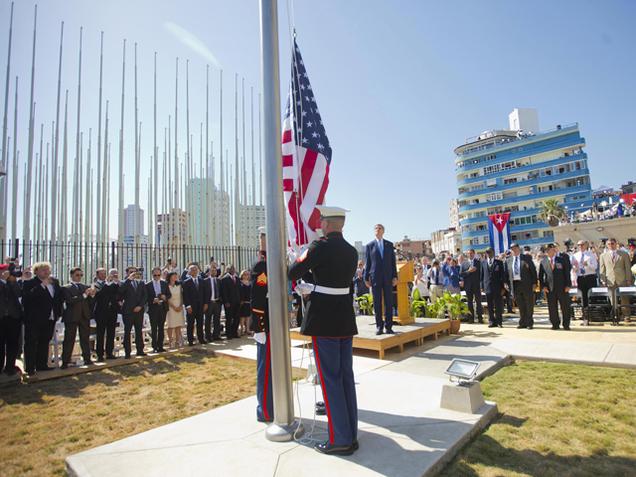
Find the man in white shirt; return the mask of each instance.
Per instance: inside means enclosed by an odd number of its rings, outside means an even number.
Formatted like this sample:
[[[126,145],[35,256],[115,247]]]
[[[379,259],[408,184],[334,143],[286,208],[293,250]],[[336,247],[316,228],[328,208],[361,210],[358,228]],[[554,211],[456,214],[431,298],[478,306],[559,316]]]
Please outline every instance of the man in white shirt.
[[[597,286],[597,277],[598,261],[595,253],[590,251],[588,242],[584,240],[579,240],[577,244],[579,250],[572,255],[577,264],[576,271],[576,276],[577,288],[582,292],[582,302],[583,310],[587,308],[589,303],[588,296],[588,291],[592,288]]]

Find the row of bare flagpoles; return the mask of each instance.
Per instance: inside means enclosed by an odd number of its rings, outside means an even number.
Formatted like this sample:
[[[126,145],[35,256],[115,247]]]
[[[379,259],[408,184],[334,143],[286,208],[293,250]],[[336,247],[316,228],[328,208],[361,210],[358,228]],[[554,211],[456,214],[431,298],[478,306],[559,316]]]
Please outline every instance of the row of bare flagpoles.
[[[208,64],[205,69],[205,117],[199,124],[199,158],[197,162],[190,113],[190,61],[185,59],[185,144],[182,157],[179,141],[183,139],[183,119],[179,113],[180,65],[183,76],[184,60],[175,59],[174,112],[165,119],[162,148],[157,113],[157,52],[154,52],[152,150],[148,171],[146,204],[141,204],[140,187],[142,176],[142,123],[139,118],[138,46],[133,44],[134,120],[134,210],[146,209],[147,237],[142,236],[143,226],[135,215],[134,237],[125,236],[125,193],[131,181],[124,174],[124,165],[132,159],[125,154],[130,119],[123,113],[126,106],[127,59],[131,49],[125,38],[122,43],[120,115],[117,136],[112,133],[111,101],[103,97],[104,31],[100,33],[98,98],[82,94],[82,69],[86,61],[82,46],[84,31],[80,26],[77,56],[77,77],[75,130],[69,120],[69,88],[62,88],[62,73],[64,65],[64,21],[60,26],[55,112],[49,123],[44,121],[47,112],[36,110],[36,72],[42,74],[36,68],[37,4],[34,9],[30,85],[27,156],[21,159],[24,144],[19,144],[19,129],[22,122],[18,109],[18,89],[21,80],[11,74],[14,5],[12,1],[9,21],[0,167],[0,240],[10,239],[91,242],[106,242],[114,236],[119,241],[156,243],[161,236],[162,243],[208,245],[246,245],[240,231],[240,213],[247,206],[262,207],[263,200],[260,134],[256,138],[258,145],[255,153],[254,87],[250,87],[249,104],[250,179],[248,173],[245,79],[234,78],[234,144],[225,148],[223,141],[223,70],[218,70],[218,116],[220,132],[216,146],[210,136],[210,78],[213,72]],[[82,113],[83,101],[95,101],[99,102],[96,128],[88,127]],[[117,224],[111,224],[111,208],[116,206]],[[8,113],[11,95],[14,100],[12,121]],[[258,132],[261,128],[260,108],[258,114]],[[74,148],[70,135],[75,134]]]

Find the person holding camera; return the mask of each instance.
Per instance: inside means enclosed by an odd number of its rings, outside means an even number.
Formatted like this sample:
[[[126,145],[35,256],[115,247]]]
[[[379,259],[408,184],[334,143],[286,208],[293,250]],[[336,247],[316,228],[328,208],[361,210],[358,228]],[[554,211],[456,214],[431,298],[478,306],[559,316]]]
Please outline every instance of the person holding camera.
[[[4,371],[6,375],[13,376],[18,372],[15,363],[18,353],[20,332],[23,313],[20,301],[21,291],[17,278],[21,273],[9,264],[0,264],[0,372]]]
[[[145,285],[141,278],[140,270],[135,267],[128,267],[126,270],[127,278],[122,286],[120,286],[119,297],[122,302],[122,313],[124,324],[124,347],[126,360],[131,357],[131,332],[134,327],[135,335],[136,352],[137,356],[145,356],[144,350],[143,331],[143,322],[144,310],[147,299],[147,293]]]
[[[81,268],[75,267],[70,270],[71,281],[68,285],[64,286],[62,290],[66,307],[63,316],[63,322],[65,327],[62,356],[62,363],[61,368],[66,369],[71,359],[78,330],[79,330],[80,344],[84,365],[89,365],[93,364],[91,360],[90,339],[90,322],[92,313],[93,303],[96,291],[93,286],[90,287],[81,282],[84,275]]]
[[[43,371],[53,369],[48,364],[49,343],[53,336],[56,321],[62,316],[64,299],[62,289],[57,279],[51,276],[52,268],[50,262],[40,262],[33,264],[32,269],[36,277],[23,281],[22,298],[25,321],[25,342],[24,346],[25,364],[25,370],[27,374],[32,375],[39,371]]]

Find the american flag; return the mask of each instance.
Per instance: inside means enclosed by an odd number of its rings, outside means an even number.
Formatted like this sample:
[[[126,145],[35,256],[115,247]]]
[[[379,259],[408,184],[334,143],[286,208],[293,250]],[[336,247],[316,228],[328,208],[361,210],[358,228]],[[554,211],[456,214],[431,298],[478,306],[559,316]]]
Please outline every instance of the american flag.
[[[319,226],[320,213],[315,207],[324,203],[325,194],[329,183],[329,174],[332,152],[319,112],[316,101],[296,40],[294,38],[294,50],[292,56],[292,76],[287,106],[283,123],[282,154],[284,199],[286,203],[289,244],[292,248],[297,248],[318,238],[316,231]]]

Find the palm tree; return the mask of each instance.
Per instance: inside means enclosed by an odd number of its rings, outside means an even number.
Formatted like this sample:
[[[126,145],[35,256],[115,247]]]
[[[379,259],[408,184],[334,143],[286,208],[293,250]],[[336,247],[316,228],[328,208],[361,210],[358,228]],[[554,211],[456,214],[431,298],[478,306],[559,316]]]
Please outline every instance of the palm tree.
[[[552,227],[557,226],[561,220],[563,220],[567,217],[566,212],[562,205],[555,199],[548,199],[543,202],[540,211],[539,215],[539,219],[547,223]]]

